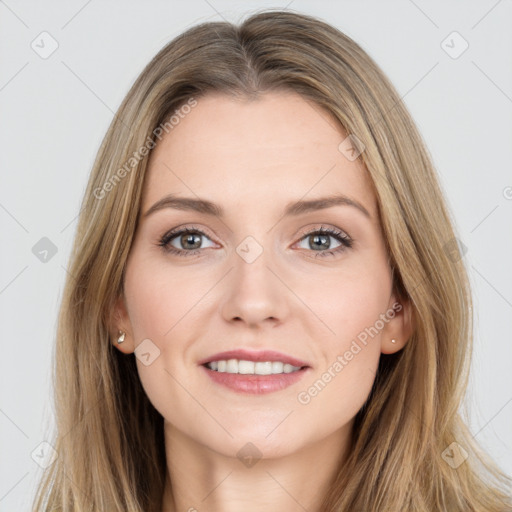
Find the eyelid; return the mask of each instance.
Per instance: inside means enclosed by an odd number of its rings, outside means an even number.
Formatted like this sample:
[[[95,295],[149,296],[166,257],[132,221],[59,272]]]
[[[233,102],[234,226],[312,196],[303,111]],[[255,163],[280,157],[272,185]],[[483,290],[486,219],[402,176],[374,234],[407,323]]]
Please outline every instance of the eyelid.
[[[329,225],[324,223],[315,223],[300,229],[296,236],[301,238],[310,234],[320,231],[333,231],[338,232],[343,235],[349,239],[353,238],[348,234],[346,230],[333,225]]]
[[[320,225],[304,227],[299,232],[294,238],[297,240],[293,243],[292,247],[302,242],[308,236],[319,233],[335,239],[339,242],[339,246],[333,249],[328,249],[321,251],[309,251],[317,254],[314,257],[331,255],[352,248],[354,240],[346,231],[340,228],[321,223]],[[192,256],[201,252],[206,248],[200,249],[186,250],[177,248],[171,245],[171,240],[187,232],[196,233],[212,242],[219,244],[215,241],[215,237],[210,236],[207,229],[195,225],[187,224],[183,224],[173,228],[165,233],[160,239],[157,245],[161,247],[164,251],[177,254],[179,256]]]
[[[333,230],[343,235],[348,239],[352,240],[352,237],[348,234],[346,230],[334,226],[326,225],[323,223],[318,223],[301,228],[294,238],[299,237],[297,238],[301,239],[305,236],[309,235],[318,231],[322,231]],[[209,238],[214,242],[215,236],[210,235],[208,229],[197,225],[185,223],[177,226],[164,233],[160,238],[170,239],[174,235],[184,231],[196,231]],[[299,240],[295,240],[294,245]]]
[[[167,254],[173,254],[178,257],[189,257],[201,252],[204,249],[195,249],[190,251],[177,248],[171,245],[172,240],[186,233],[196,233],[216,244],[215,240],[211,239],[215,237],[210,237],[204,229],[191,225],[180,225],[168,231],[160,237],[156,245]]]
[[[183,224],[175,227],[165,232],[161,238],[170,239],[174,236],[184,231],[190,231],[197,232],[215,242],[216,237],[211,235],[210,231],[206,228],[202,227],[198,225],[190,224]]]

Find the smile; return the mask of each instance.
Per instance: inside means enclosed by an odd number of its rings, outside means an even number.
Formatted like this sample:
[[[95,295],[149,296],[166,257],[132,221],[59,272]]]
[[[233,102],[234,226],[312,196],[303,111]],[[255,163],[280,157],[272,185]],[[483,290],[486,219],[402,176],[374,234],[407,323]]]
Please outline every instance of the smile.
[[[204,364],[199,367],[204,371],[211,381],[221,389],[226,388],[237,393],[246,394],[263,394],[280,391],[296,383],[312,370],[310,367],[297,367],[277,361],[269,362],[255,362],[243,360],[222,360]]]
[[[302,368],[300,367],[278,361],[274,361],[256,362],[247,360],[229,359],[209,362],[205,365],[211,370],[223,373],[251,375],[265,375],[286,374],[298,371]]]

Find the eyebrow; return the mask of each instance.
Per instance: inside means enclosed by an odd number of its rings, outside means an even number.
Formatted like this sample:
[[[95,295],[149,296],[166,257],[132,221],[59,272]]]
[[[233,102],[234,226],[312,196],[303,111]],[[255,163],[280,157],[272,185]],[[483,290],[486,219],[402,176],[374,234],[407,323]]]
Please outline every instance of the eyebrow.
[[[142,215],[145,218],[157,211],[167,208],[171,208],[186,211],[193,211],[204,214],[224,218],[224,209],[219,205],[210,201],[203,199],[190,198],[177,196],[173,194],[169,194],[156,202]],[[371,219],[371,215],[365,207],[357,201],[341,194],[338,194],[310,200],[301,200],[287,204],[284,210],[284,217],[291,216],[295,216],[314,211],[321,210],[337,206],[352,206],[364,214],[367,218]]]

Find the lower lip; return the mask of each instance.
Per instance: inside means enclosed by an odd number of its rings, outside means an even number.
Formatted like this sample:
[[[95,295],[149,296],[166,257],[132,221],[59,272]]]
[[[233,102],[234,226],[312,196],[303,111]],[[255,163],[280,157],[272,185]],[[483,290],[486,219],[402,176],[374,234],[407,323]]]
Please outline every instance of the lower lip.
[[[309,368],[304,368],[295,372],[269,375],[257,375],[235,374],[211,370],[204,366],[201,367],[213,381],[234,391],[239,393],[260,394],[275,392],[286,388],[299,381],[308,372]]]

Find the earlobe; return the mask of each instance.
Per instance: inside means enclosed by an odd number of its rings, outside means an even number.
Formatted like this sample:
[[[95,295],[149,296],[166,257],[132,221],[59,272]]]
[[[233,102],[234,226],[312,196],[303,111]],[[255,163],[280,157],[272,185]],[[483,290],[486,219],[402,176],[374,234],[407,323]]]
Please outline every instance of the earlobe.
[[[118,350],[126,354],[134,353],[133,337],[128,335],[125,331],[121,330],[117,330],[117,334],[111,338],[111,342]]]
[[[413,329],[412,306],[409,300],[405,298],[399,301],[392,301],[390,308],[395,312],[393,318],[389,321],[384,330],[381,341],[381,352],[384,354],[393,354],[404,348],[412,335]]]
[[[131,328],[127,311],[123,296],[121,295],[117,300],[112,311],[109,333],[110,332],[111,343],[119,350],[124,353],[130,353],[134,352],[133,336],[131,336]]]
[[[122,352],[126,354],[133,353],[134,351],[133,341],[133,337],[123,330],[117,329],[117,333],[112,342],[115,347]]]

